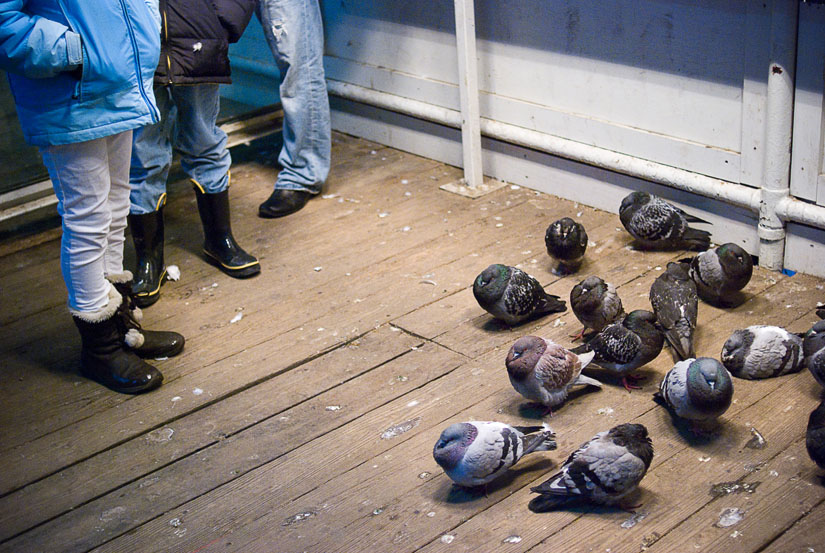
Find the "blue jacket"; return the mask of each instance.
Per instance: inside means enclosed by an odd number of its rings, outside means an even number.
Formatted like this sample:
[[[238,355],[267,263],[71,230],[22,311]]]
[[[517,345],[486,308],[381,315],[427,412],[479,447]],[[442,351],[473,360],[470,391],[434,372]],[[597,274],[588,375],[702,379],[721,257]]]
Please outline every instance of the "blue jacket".
[[[0,0],[0,68],[7,70],[20,122],[27,142],[37,146],[56,145],[86,141],[114,134],[159,121],[159,116],[152,90],[153,76],[158,63],[160,40],[160,25],[156,0]]]

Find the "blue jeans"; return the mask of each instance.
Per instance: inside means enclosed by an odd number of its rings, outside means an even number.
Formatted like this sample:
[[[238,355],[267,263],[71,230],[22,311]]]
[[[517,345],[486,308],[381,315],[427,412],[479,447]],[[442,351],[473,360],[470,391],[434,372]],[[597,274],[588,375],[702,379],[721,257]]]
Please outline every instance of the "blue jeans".
[[[51,179],[58,201],[58,213],[62,216],[61,269],[68,293],[68,307],[79,312],[94,312],[108,305],[110,285],[105,276],[123,273],[123,249],[126,218],[129,211],[129,186],[128,177],[130,152],[132,145],[132,130],[106,137],[64,145],[40,147],[40,152]]]
[[[210,194],[222,192],[228,187],[231,156],[226,146],[227,140],[226,134],[216,124],[219,108],[219,84],[199,84],[195,85],[165,86],[155,85],[154,92],[161,119],[158,123],[135,129],[130,172],[131,194],[131,213],[135,215],[150,213],[159,209],[165,203],[167,178],[172,162],[174,148],[180,152],[182,169],[202,192]]]
[[[279,155],[279,163],[283,168],[278,176],[275,189],[300,190],[315,194],[320,193],[329,171],[331,142],[330,112],[323,65],[323,29],[318,0],[258,0],[257,14],[281,75],[280,96],[284,114],[283,137],[283,147]]]

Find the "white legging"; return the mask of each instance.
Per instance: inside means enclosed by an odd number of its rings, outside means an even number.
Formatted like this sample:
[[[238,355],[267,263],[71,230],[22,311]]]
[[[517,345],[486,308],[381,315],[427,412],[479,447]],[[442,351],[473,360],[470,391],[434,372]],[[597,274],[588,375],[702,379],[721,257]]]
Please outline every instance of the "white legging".
[[[71,309],[83,312],[97,311],[107,305],[110,285],[104,276],[122,273],[124,236],[130,204],[129,170],[132,142],[132,130],[94,140],[64,145],[41,147],[40,151],[49,174],[58,200],[58,212],[62,218],[61,269],[68,292],[68,302]]]

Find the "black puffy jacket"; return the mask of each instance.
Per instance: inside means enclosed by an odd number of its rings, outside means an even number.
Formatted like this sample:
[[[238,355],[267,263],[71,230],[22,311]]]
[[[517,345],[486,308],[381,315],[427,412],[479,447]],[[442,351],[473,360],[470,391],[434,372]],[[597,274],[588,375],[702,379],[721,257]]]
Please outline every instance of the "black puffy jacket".
[[[255,0],[160,0],[159,4],[162,21],[161,38],[161,52],[158,67],[154,77],[155,84],[166,85],[170,84],[231,83],[228,45],[238,41],[250,20],[255,6]]]

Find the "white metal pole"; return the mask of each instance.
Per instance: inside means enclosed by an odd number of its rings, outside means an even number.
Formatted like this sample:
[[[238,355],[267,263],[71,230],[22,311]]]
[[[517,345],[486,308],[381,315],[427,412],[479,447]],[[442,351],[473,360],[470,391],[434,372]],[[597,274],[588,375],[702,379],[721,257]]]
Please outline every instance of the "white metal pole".
[[[459,86],[460,96],[464,179],[467,186],[473,188],[481,186],[483,182],[479,100],[476,51],[474,0],[454,0],[455,12]]]
[[[774,270],[781,270],[784,264],[785,224],[777,212],[778,205],[788,197],[790,192],[790,176],[796,43],[798,16],[798,2],[785,0],[773,0],[771,18],[771,52],[767,86],[764,165],[758,228],[759,244],[759,265]]]

